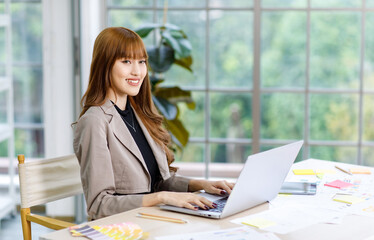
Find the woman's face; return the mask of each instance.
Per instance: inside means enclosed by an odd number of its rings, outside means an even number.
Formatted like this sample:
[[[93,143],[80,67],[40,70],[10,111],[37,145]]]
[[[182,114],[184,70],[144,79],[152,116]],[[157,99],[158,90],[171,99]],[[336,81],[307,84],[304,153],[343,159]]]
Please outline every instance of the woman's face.
[[[125,95],[136,96],[138,93],[145,77],[147,73],[147,67],[145,59],[127,59],[123,58],[116,60],[112,69],[111,76],[112,80],[113,88],[118,95],[123,96]]]

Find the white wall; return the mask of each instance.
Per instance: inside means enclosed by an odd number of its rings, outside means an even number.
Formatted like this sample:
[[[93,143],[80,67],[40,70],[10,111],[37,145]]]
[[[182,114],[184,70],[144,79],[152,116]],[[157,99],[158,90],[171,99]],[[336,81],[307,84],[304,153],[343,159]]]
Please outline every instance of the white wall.
[[[73,94],[73,55],[72,32],[72,21],[71,0],[45,0],[43,3],[43,72],[44,86],[43,90],[44,98],[45,148],[45,155],[47,158],[65,155],[73,153],[72,140],[73,142],[73,133],[70,125],[74,121]],[[51,216],[74,216],[74,202],[72,197],[68,199],[62,200],[47,204],[47,214]]]

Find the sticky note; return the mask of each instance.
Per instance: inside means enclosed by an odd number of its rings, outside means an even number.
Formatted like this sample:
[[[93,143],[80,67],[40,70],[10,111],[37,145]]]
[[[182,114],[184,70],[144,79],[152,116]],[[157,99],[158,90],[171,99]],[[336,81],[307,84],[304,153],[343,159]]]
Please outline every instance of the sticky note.
[[[371,174],[371,173],[370,169],[366,168],[350,168],[350,172],[353,174]]]
[[[317,178],[322,179],[324,177],[324,173],[316,173]]]
[[[316,174],[336,174],[336,171],[333,169],[317,169],[316,172]]]
[[[354,186],[353,184],[341,181],[342,180],[335,180],[335,181],[328,183],[323,184],[326,186],[342,189],[340,188],[345,188]]]
[[[365,199],[358,197],[350,195],[337,194],[333,199],[335,201],[351,204],[353,204],[361,202],[365,200]]]
[[[315,175],[315,173],[313,169],[294,169],[293,172],[296,175]]]
[[[254,218],[242,222],[242,224],[246,224],[247,225],[256,227],[262,229],[271,226],[276,225],[277,223],[273,221],[267,219],[261,218]]]

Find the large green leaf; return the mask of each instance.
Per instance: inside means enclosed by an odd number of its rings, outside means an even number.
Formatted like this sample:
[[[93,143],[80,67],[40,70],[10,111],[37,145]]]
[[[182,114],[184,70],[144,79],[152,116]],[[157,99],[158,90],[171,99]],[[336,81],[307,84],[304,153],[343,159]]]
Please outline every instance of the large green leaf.
[[[151,47],[147,48],[149,65],[154,72],[158,72],[159,73],[167,71],[172,65],[174,62],[174,51],[171,47],[162,45],[163,46],[157,47]]]
[[[192,98],[191,97],[191,92],[189,91],[182,90],[181,88],[177,87],[163,87],[161,88],[157,88],[157,89],[154,93],[154,95],[160,98],[165,99],[174,104],[178,103],[179,102],[184,102],[190,104],[194,104],[194,102]]]
[[[179,43],[177,39],[172,36],[169,31],[165,31],[161,33],[163,38],[169,46],[175,50],[175,52],[177,52],[180,56],[182,53],[182,48]]]
[[[153,96],[153,101],[155,105],[162,115],[168,120],[172,120],[176,118],[178,114],[178,109],[176,105],[165,99],[161,97]]]
[[[180,120],[176,119],[172,120],[166,120],[167,129],[168,129],[172,136],[171,135],[173,142],[174,142],[180,147],[185,147],[188,142],[189,137],[189,133],[185,128],[183,124]]]
[[[182,30],[179,28],[181,27],[179,27],[176,25],[169,23],[164,24],[166,25],[161,26],[161,29],[166,29],[178,31]]]
[[[193,71],[191,67],[192,63],[192,61],[193,61],[191,56],[188,56],[188,57],[180,59],[175,59],[174,64],[176,64],[186,69],[192,73]]]
[[[161,27],[161,25],[160,24],[151,23],[144,25],[143,25],[135,30],[135,32],[142,38],[146,38],[144,37],[148,36],[148,34],[157,28]]]
[[[162,36],[166,43],[173,48],[179,57],[179,58],[183,58],[187,57],[191,55],[191,51],[192,47],[190,43],[187,39],[183,38],[174,38],[169,31],[164,31],[163,33],[162,31]]]

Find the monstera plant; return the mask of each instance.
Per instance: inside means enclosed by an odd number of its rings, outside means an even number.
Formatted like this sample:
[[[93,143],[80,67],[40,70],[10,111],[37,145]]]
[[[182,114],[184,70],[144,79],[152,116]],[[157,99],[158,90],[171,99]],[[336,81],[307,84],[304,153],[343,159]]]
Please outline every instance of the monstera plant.
[[[195,109],[195,104],[191,97],[191,92],[189,91],[183,90],[177,86],[165,87],[160,84],[165,81],[164,77],[166,72],[170,69],[173,64],[177,65],[192,73],[193,73],[191,68],[192,62],[191,50],[192,50],[191,44],[187,38],[186,34],[176,25],[166,23],[164,24],[150,24],[144,25],[136,30],[140,37],[145,38],[153,32],[156,40],[154,45],[147,47],[149,66],[150,79],[152,87],[153,100],[160,113],[164,116],[166,126],[171,136],[172,140],[178,147],[183,148],[187,143],[190,135],[179,118],[179,112],[178,103],[186,103],[189,109]]]

